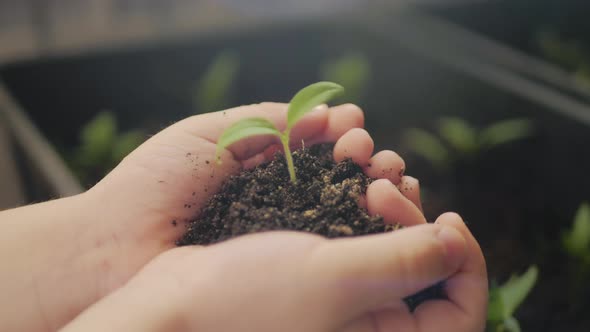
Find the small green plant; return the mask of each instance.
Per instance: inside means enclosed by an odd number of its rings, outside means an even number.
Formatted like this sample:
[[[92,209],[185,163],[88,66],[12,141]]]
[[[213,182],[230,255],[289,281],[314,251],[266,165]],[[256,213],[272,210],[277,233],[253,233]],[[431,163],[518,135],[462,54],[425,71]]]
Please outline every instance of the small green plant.
[[[138,146],[144,141],[145,135],[140,131],[135,130],[119,133],[115,116],[110,111],[101,112],[83,127],[80,133],[80,144],[75,151],[70,161],[70,165],[74,171],[82,181],[90,181],[94,177],[101,177],[118,164],[124,157]]]
[[[328,61],[321,66],[320,73],[322,80],[335,82],[341,85],[345,88],[346,92],[341,99],[346,99],[344,101],[358,103],[363,99],[371,74],[371,66],[366,56],[361,53],[355,52],[350,52],[336,59]]]
[[[562,245],[566,252],[572,257],[580,261],[583,266],[590,267],[590,204],[583,202],[577,211],[573,221],[572,228],[564,233],[562,239]]]
[[[239,58],[237,54],[230,51],[224,51],[216,56],[208,67],[205,72],[196,85],[195,90],[195,94],[193,98],[193,104],[199,113],[203,113],[221,110],[227,107],[231,100],[232,88],[237,77],[240,64]]]
[[[223,149],[240,140],[249,137],[259,135],[273,135],[278,136],[282,144],[289,171],[291,181],[296,182],[295,170],[289,144],[291,130],[294,126],[304,115],[312,110],[317,106],[327,102],[340,94],[344,91],[343,87],[335,83],[329,82],[320,82],[308,86],[297,93],[290,102],[287,115],[287,124],[286,129],[282,132],[277,129],[269,120],[262,118],[247,118],[234,124],[225,130],[220,137],[217,144],[216,158],[218,163],[221,163],[220,155]]]
[[[448,167],[454,160],[471,158],[489,149],[521,139],[531,135],[533,128],[531,121],[527,119],[514,119],[499,121],[481,129],[477,128],[461,118],[451,117],[446,117],[438,120],[438,136],[423,129],[413,128],[405,130],[403,139],[405,146],[411,151],[427,160],[436,167],[440,169]]]
[[[537,37],[537,43],[544,57],[571,72],[574,78],[579,82],[586,85],[590,85],[590,51],[586,45],[578,41],[572,40],[567,40],[563,38],[557,33],[549,30],[540,32]]]
[[[520,332],[520,326],[514,314],[517,309],[522,303],[528,295],[536,283],[538,276],[538,268],[532,265],[523,275],[519,276],[513,275],[507,282],[500,286],[495,286],[490,289],[488,308],[488,330],[491,332]]]

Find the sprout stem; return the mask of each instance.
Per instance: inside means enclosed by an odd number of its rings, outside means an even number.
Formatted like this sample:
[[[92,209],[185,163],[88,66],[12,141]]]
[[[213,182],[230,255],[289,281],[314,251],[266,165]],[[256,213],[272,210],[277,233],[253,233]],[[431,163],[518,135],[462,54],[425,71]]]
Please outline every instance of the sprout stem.
[[[286,130],[281,136],[281,142],[283,146],[285,156],[287,163],[289,173],[292,184],[296,182],[296,178],[294,164],[292,156],[289,145],[289,142],[290,130]]]

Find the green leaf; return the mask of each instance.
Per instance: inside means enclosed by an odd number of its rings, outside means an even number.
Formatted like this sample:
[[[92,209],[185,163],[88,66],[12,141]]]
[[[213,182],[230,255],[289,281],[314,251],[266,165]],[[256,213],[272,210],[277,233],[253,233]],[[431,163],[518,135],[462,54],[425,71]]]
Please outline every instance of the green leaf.
[[[143,143],[145,139],[145,135],[142,131],[136,130],[132,130],[134,131],[129,131],[119,136],[116,140],[112,149],[111,153],[111,157],[112,167],[116,166],[122,160],[130,153]]]
[[[563,240],[563,244],[566,250],[571,255],[583,259],[589,254],[590,248],[590,206],[587,202],[583,202],[577,211],[573,222],[572,229],[564,234]]]
[[[196,94],[194,98],[194,103],[199,113],[217,111],[226,108],[230,99],[232,87],[237,77],[239,66],[239,59],[237,55],[231,52],[223,52],[217,56],[209,66],[196,87]]]
[[[503,144],[509,143],[530,136],[533,131],[533,126],[531,121],[527,119],[512,119],[498,122],[489,126],[483,130],[480,135],[480,141],[483,146],[490,147],[494,147]]]
[[[468,154],[474,153],[478,149],[477,136],[474,128],[462,119],[451,117],[440,119],[439,130],[440,135],[456,150],[461,153]]]
[[[236,142],[242,139],[253,136],[270,134],[272,135],[281,136],[280,132],[270,121],[263,118],[247,118],[233,124],[224,131],[220,137],[217,144],[216,158],[220,163],[220,155],[223,149]]]
[[[513,317],[509,317],[503,322],[504,328],[503,330],[509,332],[521,332],[520,326],[517,320]]]
[[[516,310],[528,295],[537,281],[538,273],[538,268],[535,266],[531,266],[522,276],[512,276],[505,284],[500,287],[500,294],[503,304],[503,315],[505,320],[513,316],[513,315]]]
[[[105,112],[100,113],[82,128],[80,136],[81,144],[77,157],[78,161],[81,165],[96,166],[108,161],[112,146],[115,140],[117,129],[117,124],[114,115],[110,112]]]
[[[321,77],[326,81],[330,81],[335,82],[343,86],[346,91],[343,97],[347,101],[356,103],[360,102],[366,90],[367,84],[371,75],[370,63],[364,55],[360,53],[350,53],[324,64],[321,69]]]
[[[493,323],[500,323],[505,319],[504,314],[504,305],[500,289],[496,284],[495,286],[491,287],[489,291],[488,306],[487,320]]]
[[[290,102],[287,118],[288,119],[287,132],[307,113],[317,106],[327,102],[340,94],[344,91],[343,87],[335,83],[329,82],[317,82],[319,83],[312,84],[302,89],[294,96]]]
[[[569,70],[574,70],[581,65],[587,63],[587,51],[580,42],[564,40],[554,31],[543,31],[537,35],[537,42],[544,56],[553,62],[565,67]]]
[[[416,154],[424,158],[434,165],[435,167],[442,168],[446,167],[451,162],[449,150],[442,144],[439,138],[422,129],[410,128],[405,131],[402,140],[403,138],[404,145],[410,150]]]
[[[512,276],[503,286],[492,286],[489,292],[488,309],[487,319],[490,330],[497,331],[520,332],[520,327],[517,320],[513,316],[515,311],[529,294],[536,282],[538,275],[538,270],[536,266],[531,266],[522,276]]]

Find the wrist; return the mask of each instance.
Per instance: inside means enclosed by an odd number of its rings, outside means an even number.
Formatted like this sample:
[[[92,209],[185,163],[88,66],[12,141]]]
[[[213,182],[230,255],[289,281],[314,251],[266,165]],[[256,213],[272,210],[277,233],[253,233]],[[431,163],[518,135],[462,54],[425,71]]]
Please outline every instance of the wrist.
[[[86,332],[101,331],[156,332],[179,331],[187,331],[184,315],[186,308],[181,308],[174,289],[170,289],[169,285],[158,278],[153,278],[139,274],[125,285],[107,296],[86,310],[63,328],[62,332],[69,332],[82,331]]]
[[[0,253],[4,266],[0,281],[1,292],[0,307],[11,308],[0,313],[0,330],[41,331],[49,331],[57,329],[97,299],[99,285],[97,271],[105,256],[105,250],[91,250],[94,244],[89,239],[94,227],[92,218],[88,216],[88,202],[85,194],[56,200],[7,211],[0,213]]]

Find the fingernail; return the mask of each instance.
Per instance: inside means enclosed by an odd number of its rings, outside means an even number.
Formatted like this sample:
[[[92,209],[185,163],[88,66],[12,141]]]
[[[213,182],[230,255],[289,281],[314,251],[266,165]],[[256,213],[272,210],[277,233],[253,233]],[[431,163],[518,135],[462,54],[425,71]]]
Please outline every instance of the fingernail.
[[[326,104],[323,104],[319,105],[313,108],[312,112],[317,112],[321,111],[326,110],[328,109],[328,105]]]
[[[443,226],[437,235],[438,239],[442,242],[446,250],[445,258],[447,263],[447,266],[453,269],[456,269],[460,267],[466,258],[466,242],[464,238],[460,232],[454,228],[450,226]]]

